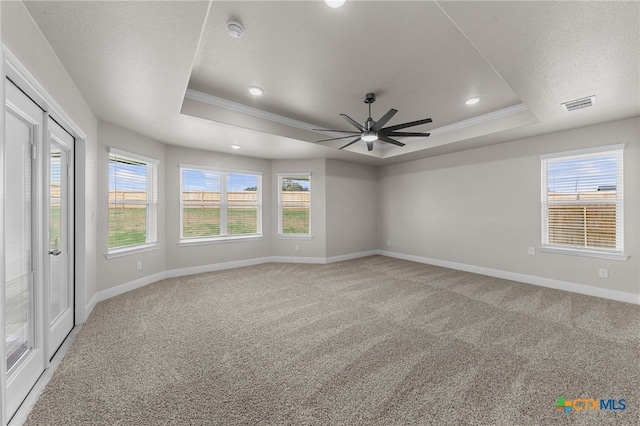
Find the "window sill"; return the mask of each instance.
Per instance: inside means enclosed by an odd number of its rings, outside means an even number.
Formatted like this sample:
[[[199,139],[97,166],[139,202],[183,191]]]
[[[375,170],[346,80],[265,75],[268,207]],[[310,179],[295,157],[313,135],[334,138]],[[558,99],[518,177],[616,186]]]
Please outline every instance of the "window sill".
[[[539,248],[539,252],[544,253],[557,254],[587,257],[597,258],[620,261],[624,261],[628,260],[629,256],[623,254],[617,253],[611,253],[594,251],[573,249],[561,248],[549,246],[544,246]]]
[[[158,250],[160,246],[156,243],[150,243],[152,244],[138,245],[130,247],[115,249],[110,251],[104,256],[108,259],[116,258],[125,256],[149,251]]]
[[[178,244],[179,247],[183,247],[192,246],[213,244],[233,242],[263,240],[263,235],[259,235],[249,235],[229,236],[209,238],[201,238],[181,239]]]
[[[313,239],[312,235],[308,234],[278,234],[276,239],[285,239],[306,240],[311,240]]]

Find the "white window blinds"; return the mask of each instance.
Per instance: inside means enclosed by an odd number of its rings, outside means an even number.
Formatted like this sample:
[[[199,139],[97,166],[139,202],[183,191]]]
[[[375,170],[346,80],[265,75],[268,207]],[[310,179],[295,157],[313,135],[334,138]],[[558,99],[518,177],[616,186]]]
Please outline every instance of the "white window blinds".
[[[542,212],[543,246],[591,251],[623,253],[623,150],[621,145],[611,149],[542,157]]]
[[[157,242],[158,193],[157,189],[158,171],[158,161],[111,148],[109,156],[109,251],[135,247]]]

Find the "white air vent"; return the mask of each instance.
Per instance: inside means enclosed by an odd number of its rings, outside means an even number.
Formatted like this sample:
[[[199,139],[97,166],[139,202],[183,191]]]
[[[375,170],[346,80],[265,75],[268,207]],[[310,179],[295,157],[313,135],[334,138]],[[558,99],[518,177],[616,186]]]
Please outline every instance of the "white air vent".
[[[563,103],[562,102],[562,107],[568,112],[589,107],[590,107],[596,104],[596,100],[595,95],[592,96],[575,100]]]

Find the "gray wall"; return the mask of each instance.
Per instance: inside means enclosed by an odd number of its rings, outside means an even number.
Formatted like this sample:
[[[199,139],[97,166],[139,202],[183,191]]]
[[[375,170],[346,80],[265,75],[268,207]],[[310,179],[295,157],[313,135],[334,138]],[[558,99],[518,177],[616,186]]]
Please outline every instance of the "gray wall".
[[[21,2],[2,2],[2,40],[87,136],[85,159],[85,227],[81,230],[86,240],[86,302],[90,301],[96,292],[167,270],[271,256],[322,258],[370,250],[375,248],[424,257],[520,273],[640,294],[639,225],[640,118],[633,118],[455,154],[384,167],[376,171],[371,168],[333,160],[265,160],[167,146],[108,124],[98,122]],[[544,253],[528,256],[526,248],[540,245],[540,168],[539,155],[625,142],[625,251],[631,257],[625,262]],[[263,172],[263,240],[178,247],[179,194],[177,165],[181,162]],[[107,247],[107,146],[112,146],[161,159],[160,174],[159,250],[109,260],[105,258]],[[312,172],[312,240],[277,239],[277,172]],[[599,279],[597,273],[600,267],[609,268],[610,279]],[[143,271],[136,271],[136,261],[143,261]]]
[[[326,258],[326,184],[324,159],[274,161],[186,148],[164,144],[110,124],[99,122],[98,187],[99,198],[98,207],[98,291],[105,290],[166,271],[203,267],[225,263],[279,256],[307,258]],[[259,172],[263,173],[263,237],[259,239],[217,242],[195,245],[179,245],[180,207],[179,164],[199,165],[233,170]],[[158,238],[160,249],[108,259],[106,255],[108,250],[108,150],[110,146],[159,160],[159,193]],[[312,197],[311,223],[312,239],[277,239],[277,176],[278,172],[310,172]],[[360,167],[355,175],[361,180],[366,178],[375,179],[375,174],[372,168]],[[336,179],[349,181],[353,174],[343,175],[348,163],[339,163]],[[369,190],[364,197],[371,197],[368,204],[373,206],[375,193]],[[373,248],[370,244],[359,243],[351,246]],[[143,270],[136,270],[137,261],[143,262]],[[298,250],[293,249],[298,244]]]
[[[166,152],[166,177],[164,190],[166,195],[166,269],[170,270],[266,257],[270,256],[272,235],[271,228],[272,207],[271,162],[268,160],[251,158],[238,155],[210,152],[167,145]],[[180,183],[179,164],[186,164],[213,167],[243,171],[262,172],[263,198],[263,238],[259,240],[246,240],[228,241],[198,245],[178,247],[180,224]]]
[[[326,163],[326,189],[327,257],[358,253],[377,249],[376,238],[377,227],[376,223],[377,211],[377,182],[376,169],[369,166],[328,159]]]
[[[97,121],[91,110],[26,9],[22,2],[14,2],[0,1],[2,20],[2,41],[36,80],[87,137],[84,145],[85,181],[85,190],[83,194],[85,205],[84,228],[75,230],[85,236],[86,252],[78,254],[86,266],[84,277],[86,293],[85,300],[87,304],[96,294],[96,224],[94,216],[97,211],[96,199],[97,189],[96,173],[97,159]]]
[[[100,291],[150,275],[165,271],[165,247],[166,243],[165,220],[165,145],[140,135],[110,124],[99,122],[98,129],[98,213],[97,227],[98,231],[97,246],[98,250],[97,263],[97,289]],[[109,259],[105,258],[108,251],[108,193],[109,189],[108,174],[108,159],[110,147],[116,148],[155,159],[159,161],[158,176],[158,249]],[[142,261],[143,270],[137,270],[136,263]]]
[[[380,171],[378,248],[393,252],[547,278],[632,293],[640,293],[639,241],[639,162],[640,118],[613,122],[437,157],[384,167]],[[527,254],[527,247],[541,245],[541,178],[540,155],[622,143],[626,144],[624,153],[625,229],[625,251],[630,260],[618,261],[547,253]],[[609,268],[610,279],[598,278],[598,268]]]
[[[564,281],[639,294],[640,265],[637,260],[640,231],[638,224],[639,204],[638,200],[640,152],[638,147],[640,120],[636,118],[448,155],[385,167],[379,169],[335,160],[266,160],[190,149],[162,144],[107,124],[100,123],[100,193],[107,193],[107,146],[113,146],[160,159],[161,203],[159,240],[162,246],[161,250],[108,260],[103,257],[106,252],[106,196],[100,201],[99,256],[100,291],[158,272],[275,256],[300,259],[326,258],[378,249],[439,260]],[[527,255],[527,246],[540,246],[540,155],[618,143],[625,143],[625,252],[631,257],[627,262],[544,253]],[[263,239],[179,247],[179,167],[180,163],[263,172]],[[311,220],[312,239],[277,239],[277,173],[311,172],[312,203]],[[609,269],[610,279],[597,278],[600,267]],[[143,271],[136,271],[135,264],[139,259],[145,264]]]

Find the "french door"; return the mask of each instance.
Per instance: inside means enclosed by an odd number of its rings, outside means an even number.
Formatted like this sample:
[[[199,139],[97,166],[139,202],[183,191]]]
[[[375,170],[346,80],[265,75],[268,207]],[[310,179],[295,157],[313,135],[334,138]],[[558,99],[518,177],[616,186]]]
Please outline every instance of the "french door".
[[[5,299],[7,391],[7,412],[9,419],[22,402],[44,369],[45,362],[42,314],[43,308],[42,276],[37,273],[41,268],[37,254],[41,230],[37,225],[39,215],[38,208],[39,172],[36,159],[36,149],[41,145],[43,111],[11,83],[7,82],[6,86],[4,166],[5,220],[4,226],[5,242]]]
[[[48,350],[49,358],[53,356],[73,327],[74,321],[73,301],[74,297],[73,292],[74,288],[72,271],[73,253],[73,219],[72,214],[73,210],[73,154],[74,138],[57,123],[49,117],[48,130],[49,156],[48,173],[49,210],[48,233],[48,259],[49,267],[48,276],[49,284],[48,288],[49,328]]]
[[[73,155],[74,139],[11,81],[5,80],[5,88],[4,193],[4,277],[5,289],[6,407],[7,419],[11,418],[24,400],[74,325],[73,296]]]

